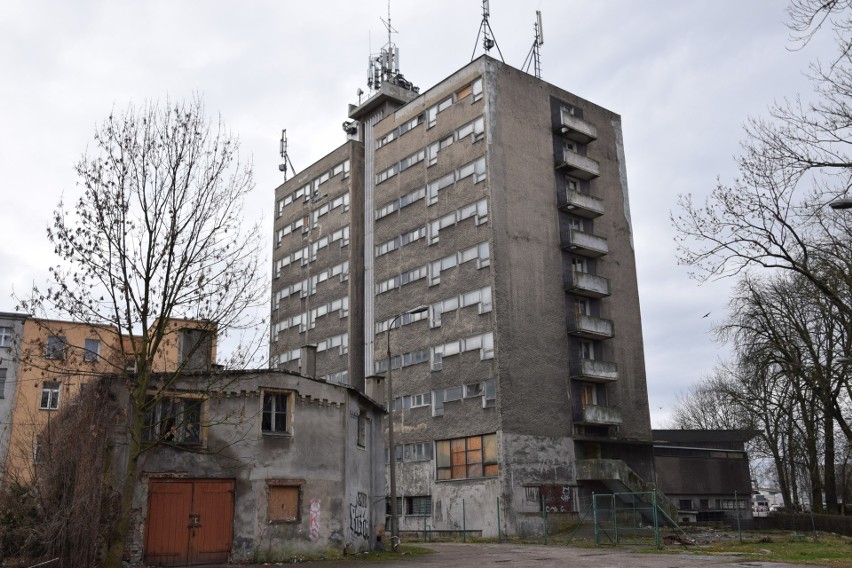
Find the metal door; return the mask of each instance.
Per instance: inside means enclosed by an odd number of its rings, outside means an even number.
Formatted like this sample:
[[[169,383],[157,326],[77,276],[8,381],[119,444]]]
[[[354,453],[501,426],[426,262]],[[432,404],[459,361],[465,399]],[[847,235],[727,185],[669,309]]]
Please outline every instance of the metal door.
[[[166,481],[151,481],[149,488],[149,503],[144,560],[147,565],[162,566],[183,566],[227,562],[231,546],[234,502],[233,498],[234,480],[184,480]]]

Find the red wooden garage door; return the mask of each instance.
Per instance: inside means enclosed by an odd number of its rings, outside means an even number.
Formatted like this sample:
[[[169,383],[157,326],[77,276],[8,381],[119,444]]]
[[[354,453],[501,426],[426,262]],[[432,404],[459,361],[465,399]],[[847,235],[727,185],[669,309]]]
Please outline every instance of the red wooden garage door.
[[[183,566],[227,562],[232,540],[234,480],[183,480],[167,481],[150,481],[149,490],[149,507],[147,520],[144,562],[149,565],[160,566]]]

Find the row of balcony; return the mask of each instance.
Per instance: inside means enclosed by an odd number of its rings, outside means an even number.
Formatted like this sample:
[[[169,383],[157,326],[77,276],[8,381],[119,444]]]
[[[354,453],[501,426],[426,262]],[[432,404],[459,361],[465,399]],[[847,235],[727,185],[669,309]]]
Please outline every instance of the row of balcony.
[[[597,131],[594,125],[572,114],[564,108],[561,113],[561,123],[556,129],[559,134],[569,139],[582,144],[587,144],[597,139]]]
[[[602,298],[611,295],[610,283],[607,278],[587,273],[574,271],[571,271],[564,274],[564,285],[566,291],[579,296],[591,298]]]
[[[604,214],[604,210],[603,201],[596,197],[570,189],[566,189],[564,193],[559,197],[559,208],[576,216],[591,219],[596,218]]]
[[[560,238],[562,244],[562,248],[576,254],[590,258],[597,258],[605,255],[609,253],[608,245],[606,238],[602,237],[576,229],[566,227],[561,230]]]
[[[561,160],[557,162],[556,169],[561,170],[576,178],[584,180],[589,180],[600,177],[600,165],[596,160],[580,154],[565,147]]]
[[[595,259],[609,253],[609,249],[605,238],[568,227],[561,235],[562,247],[575,254]],[[576,295],[591,298],[602,298],[611,295],[610,282],[606,278],[582,272],[572,271],[565,275],[565,290]],[[594,219],[605,213],[602,199],[567,188],[559,198],[559,208],[581,218]],[[583,358],[571,365],[570,372],[572,379],[601,383],[618,381],[618,369],[616,363]],[[566,147],[555,167],[577,179],[590,180],[600,176],[600,165],[596,160],[580,154]],[[579,314],[569,321],[569,333],[582,338],[600,340],[614,337],[613,321],[607,319]],[[563,109],[561,115],[561,123],[557,128],[557,133],[567,139],[580,144],[587,144],[597,139],[597,130],[595,126]],[[599,426],[619,426],[622,422],[620,408],[588,404],[583,409],[576,424]]]
[[[622,414],[620,408],[608,406],[587,404],[582,410],[579,420],[575,420],[575,424],[602,426],[617,426],[622,424]]]

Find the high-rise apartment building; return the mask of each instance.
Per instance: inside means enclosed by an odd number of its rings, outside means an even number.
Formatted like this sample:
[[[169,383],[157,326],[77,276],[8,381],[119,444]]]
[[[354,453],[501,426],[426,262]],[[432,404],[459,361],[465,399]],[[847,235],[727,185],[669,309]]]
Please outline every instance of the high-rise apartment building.
[[[488,537],[503,532],[517,535],[541,526],[540,511],[572,512],[593,493],[638,489],[636,479],[653,480],[653,459],[636,272],[620,116],[571,93],[484,55],[422,93],[392,72],[373,82],[373,96],[350,108],[347,142],[276,189],[271,354],[275,366],[298,370],[300,346],[317,345],[316,376],[364,388],[365,377],[387,373],[388,330],[392,355],[397,479],[402,528],[422,528],[424,515],[434,530],[479,529]]]

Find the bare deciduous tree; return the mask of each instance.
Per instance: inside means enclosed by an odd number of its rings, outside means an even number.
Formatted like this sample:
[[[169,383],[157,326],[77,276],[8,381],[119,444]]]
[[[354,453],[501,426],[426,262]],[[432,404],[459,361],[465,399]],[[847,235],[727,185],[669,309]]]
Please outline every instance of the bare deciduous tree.
[[[747,122],[741,155],[737,158],[739,177],[730,183],[719,182],[704,203],[696,202],[691,195],[681,195],[672,219],[677,234],[679,262],[692,268],[692,275],[700,280],[742,275],[787,273],[802,277],[793,286],[806,287],[825,301],[819,308],[848,338],[852,324],[852,213],[832,210],[828,204],[840,198],[848,198],[852,187],[852,30],[852,4],[846,0],[791,0],[789,26],[803,46],[823,27],[831,27],[836,34],[840,56],[828,68],[815,64],[810,68],[816,94],[813,102],[807,103],[798,98],[771,105],[768,118],[753,118]],[[844,408],[851,389],[848,374],[829,368],[850,356],[848,343],[827,346],[834,356],[809,352],[806,345],[788,341],[789,337],[777,337],[775,346],[789,358],[767,362],[812,388],[819,401],[818,415],[834,417],[822,424],[829,444],[833,443],[832,429],[836,422],[852,445],[852,425]],[[792,326],[784,330],[802,337],[803,328]],[[802,412],[810,402],[800,401]],[[791,364],[807,365],[796,370]],[[768,320],[775,317],[768,309]]]
[[[716,330],[718,339],[734,344],[734,360],[730,365],[718,368],[716,374],[693,389],[682,401],[675,416],[679,423],[689,423],[709,415],[714,421],[699,421],[701,427],[717,427],[734,417],[742,421],[753,420],[761,432],[761,445],[757,448],[774,461],[781,490],[788,507],[797,504],[798,479],[806,483],[811,503],[821,509],[824,493],[826,503],[837,503],[836,458],[842,463],[847,458],[845,444],[835,447],[835,424],[848,434],[850,426],[846,412],[851,398],[844,363],[838,360],[837,352],[848,351],[850,340],[843,315],[802,276],[777,273],[765,278],[745,277],[740,281],[730,305],[730,317]],[[713,410],[707,410],[703,404],[709,401]]]
[[[82,194],[70,209],[60,202],[48,235],[61,262],[51,269],[52,281],[46,291],[35,289],[31,298],[21,302],[21,307],[32,313],[53,314],[95,326],[104,333],[115,333],[115,349],[128,357],[104,356],[126,383],[129,399],[126,421],[127,452],[118,453],[127,459],[115,469],[124,472],[118,490],[120,514],[108,545],[107,566],[120,566],[130,522],[140,456],[154,445],[168,440],[168,433],[152,440],[145,423],[159,404],[168,400],[169,389],[209,346],[210,335],[249,329],[259,324],[255,308],[266,304],[268,289],[259,260],[263,239],[258,224],[244,224],[242,206],[253,185],[251,168],[240,162],[237,142],[220,122],[208,120],[200,99],[184,103],[150,104],[110,115],[95,131],[94,144],[76,166]],[[176,318],[192,319],[198,332],[191,346],[177,344],[172,322]],[[182,353],[175,368],[162,368],[162,353],[169,350]]]

